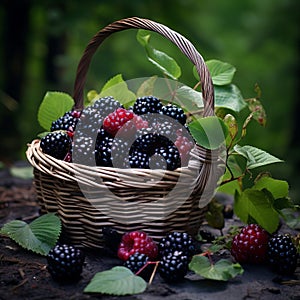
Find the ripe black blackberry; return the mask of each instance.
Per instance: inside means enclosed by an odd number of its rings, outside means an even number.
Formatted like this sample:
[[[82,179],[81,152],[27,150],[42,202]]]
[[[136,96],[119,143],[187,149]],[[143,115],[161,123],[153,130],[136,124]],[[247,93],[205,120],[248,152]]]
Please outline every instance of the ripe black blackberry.
[[[160,146],[162,141],[161,142],[161,137],[155,133],[153,133],[151,128],[145,128],[147,129],[142,129],[137,132],[136,135],[137,137],[133,143],[131,147],[131,151],[135,151],[136,150],[142,152],[148,153],[148,155],[151,155],[157,146]]]
[[[168,253],[160,259],[159,269],[159,273],[162,278],[167,282],[171,283],[181,281],[185,276],[187,274],[189,261],[188,258],[184,252],[176,251]]]
[[[183,125],[185,125],[186,121],[186,116],[182,108],[179,107],[173,104],[169,104],[164,106],[161,108],[161,113],[164,115],[166,115],[176,120],[182,124]]]
[[[180,154],[178,150],[174,144],[170,143],[168,145],[160,147],[155,149],[153,155],[158,155],[163,159],[159,160],[155,160],[158,169],[161,169],[168,170],[172,171],[180,167],[181,163],[180,156]],[[160,160],[161,162],[162,163],[157,165],[157,164]]]
[[[297,261],[298,257],[297,250],[295,246],[292,241],[291,237],[289,235],[275,234],[270,238],[268,243],[267,258],[272,270],[280,274],[285,275],[289,275],[293,274],[297,266]]]
[[[72,144],[71,138],[68,135],[68,134],[62,131],[54,131],[56,132],[51,132],[42,138],[40,144],[42,151],[46,154],[50,155],[55,158],[63,160],[66,156],[69,151],[70,151]]]
[[[123,108],[123,107],[120,102],[115,99],[111,96],[106,96],[108,97],[103,97],[95,100],[91,106],[94,110],[95,108],[97,112],[103,119],[108,115],[113,112],[118,108]]]
[[[75,134],[75,138],[73,139],[72,156],[73,162],[82,164],[90,166],[94,166],[96,165],[95,158],[95,142],[93,138],[89,137],[79,136],[78,138]]]
[[[79,280],[82,272],[85,256],[83,252],[78,248],[72,245],[63,244],[61,245],[57,245],[52,249],[49,252],[47,256],[47,268],[52,277],[55,281],[62,282],[70,282],[74,281]]]
[[[96,142],[95,153],[96,164],[97,166],[112,167],[111,152],[111,147],[113,142],[113,138],[107,137],[105,137],[105,138]]]
[[[172,253],[175,251],[179,251],[183,253],[184,253],[190,260],[192,256],[196,254],[196,242],[188,233],[184,232],[178,232],[174,231],[176,232],[171,232],[166,235],[159,243],[159,253],[161,257],[165,256],[170,253]]]
[[[136,149],[130,152],[129,159],[130,167],[132,168],[149,169],[149,157],[147,153],[141,151]]]
[[[74,132],[80,116],[80,112],[71,110],[71,111],[66,112],[63,116],[52,122],[51,129],[50,128],[51,131],[64,130]]]
[[[136,100],[133,106],[133,112],[138,115],[140,115],[152,113],[159,113],[163,105],[162,104],[159,99],[153,96],[146,96],[136,99]]]
[[[140,272],[137,275],[142,277],[146,280],[149,278],[152,272],[153,266],[151,269],[150,265],[146,266],[141,272],[141,270],[147,263],[149,261],[149,257],[145,254],[142,254],[138,252],[137,252],[132,255],[124,262],[124,266],[131,270],[134,273]]]

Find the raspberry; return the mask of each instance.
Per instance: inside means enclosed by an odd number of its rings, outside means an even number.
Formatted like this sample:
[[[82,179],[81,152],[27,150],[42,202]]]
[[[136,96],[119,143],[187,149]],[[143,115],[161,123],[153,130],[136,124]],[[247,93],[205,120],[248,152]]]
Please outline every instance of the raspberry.
[[[268,261],[273,271],[283,275],[289,275],[293,274],[297,266],[297,260],[298,256],[296,247],[294,245],[290,236],[286,235],[278,234],[274,234],[270,239],[268,243],[268,248],[267,255]]]
[[[151,237],[148,236],[145,232],[139,231],[131,231],[133,232],[125,233],[122,237],[122,238],[118,251],[118,257],[122,260],[126,261],[130,256],[137,252],[147,255],[150,259],[155,259],[157,256],[158,252],[158,248],[156,244]]]
[[[138,115],[140,115],[152,113],[159,113],[163,105],[162,104],[159,99],[153,96],[146,96],[136,99],[136,100],[133,106],[133,112]]]
[[[242,228],[240,233],[234,236],[232,243],[231,249],[231,253],[238,263],[262,263],[266,260],[267,248],[268,241],[269,237],[268,233],[257,224],[251,224]]]
[[[188,262],[189,264],[188,257],[182,252],[178,251],[174,251],[169,253],[162,258],[160,262],[159,269],[160,276],[167,282],[171,282],[169,283],[181,281],[187,273],[188,269]]]
[[[171,232],[166,235],[159,243],[159,253],[161,257],[165,256],[170,253],[174,253],[172,252],[177,251],[184,253],[189,259],[195,254],[196,250],[196,243],[195,241],[188,233],[184,232]]]
[[[186,123],[186,116],[183,110],[179,107],[175,105],[170,104],[163,106],[161,109],[161,113],[170,117],[171,117],[176,120],[183,125]]]
[[[119,108],[104,118],[103,124],[103,128],[108,132],[114,136],[123,125],[130,120],[133,119],[134,115],[132,111],[127,110],[123,108]]]
[[[63,116],[52,122],[51,129],[51,131],[64,130],[74,132],[76,128],[77,123],[80,116],[80,112],[76,111],[67,111]]]
[[[51,132],[49,133],[41,139],[40,145],[43,152],[55,158],[63,160],[66,156],[71,148],[71,138],[64,132],[58,131],[54,131],[56,132]]]
[[[57,245],[52,249],[49,252],[47,256],[47,268],[53,279],[59,282],[68,282],[75,281],[79,279],[82,272],[85,256],[83,252],[79,249],[71,245],[61,244],[63,245]]]

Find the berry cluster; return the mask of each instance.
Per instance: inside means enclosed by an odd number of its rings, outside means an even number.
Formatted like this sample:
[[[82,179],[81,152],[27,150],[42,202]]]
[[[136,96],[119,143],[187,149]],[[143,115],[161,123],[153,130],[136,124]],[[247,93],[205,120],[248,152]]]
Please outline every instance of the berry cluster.
[[[192,257],[195,253],[195,242],[189,234],[178,232],[173,232],[166,235],[157,245],[145,232],[133,231],[123,235],[122,240],[119,246],[118,253],[119,258],[125,261],[124,265],[135,273],[143,277],[143,274],[147,274],[149,278],[149,268],[147,273],[146,271],[149,265],[158,264],[158,271],[161,277],[167,282],[176,282],[182,280],[187,273],[188,269],[188,265]],[[156,261],[152,260],[160,259]]]
[[[297,262],[298,256],[297,249],[292,241],[291,237],[289,235],[275,234],[270,235],[257,224],[250,224],[243,227],[239,233],[233,237],[231,249],[231,253],[237,262],[242,263],[256,263],[258,264],[265,263],[269,264],[272,270],[280,274],[287,275],[293,274],[297,266]]]
[[[186,129],[186,115],[180,107],[172,104],[163,105],[158,98],[151,96],[137,98],[131,108],[126,109],[116,100],[112,97],[100,98],[80,112],[74,110],[67,112],[61,117],[52,123],[51,132],[41,139],[41,148],[43,152],[56,158],[68,161],[74,161],[93,166],[94,165],[107,167],[155,169],[175,170],[179,167],[187,166],[189,159],[189,154],[194,145],[194,141]]]

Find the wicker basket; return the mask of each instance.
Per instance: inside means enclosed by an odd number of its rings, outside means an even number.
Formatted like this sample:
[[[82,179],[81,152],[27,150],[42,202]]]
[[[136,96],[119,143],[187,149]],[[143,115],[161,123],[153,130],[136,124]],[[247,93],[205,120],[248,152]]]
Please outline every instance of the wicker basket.
[[[216,184],[223,172],[223,163],[218,151],[211,151],[196,145],[191,152],[191,158],[187,167],[178,168],[174,171],[143,169],[120,169],[105,167],[94,167],[62,161],[45,154],[40,150],[40,140],[34,140],[28,147],[26,154],[29,161],[34,168],[34,180],[38,199],[40,203],[42,212],[56,212],[62,221],[65,232],[73,243],[94,248],[103,248],[102,227],[111,226],[121,233],[133,230],[143,230],[156,240],[162,238],[168,231],[186,231],[193,235],[196,234],[203,219],[205,207],[213,196]],[[211,78],[203,59],[192,44],[184,37],[165,26],[149,20],[134,17],[116,21],[98,32],[91,40],[86,48],[78,66],[74,89],[75,109],[83,110],[83,91],[90,62],[94,53],[104,40],[113,33],[131,28],[151,30],[158,33],[167,38],[176,45],[190,60],[195,65],[201,79],[203,100],[204,104],[203,116],[214,116],[214,92]]]

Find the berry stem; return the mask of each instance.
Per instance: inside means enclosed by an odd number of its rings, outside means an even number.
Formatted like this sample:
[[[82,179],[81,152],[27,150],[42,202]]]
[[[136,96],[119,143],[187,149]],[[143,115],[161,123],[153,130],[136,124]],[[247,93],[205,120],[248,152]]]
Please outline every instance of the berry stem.
[[[139,275],[148,265],[152,264],[156,264],[157,262],[157,261],[147,261],[149,262],[145,262],[147,263],[141,267],[135,274],[135,275]],[[158,262],[159,263],[159,260]]]
[[[155,261],[155,266],[150,278],[148,283],[149,287],[151,285],[157,270],[158,266],[160,262],[158,260],[156,263]]]

